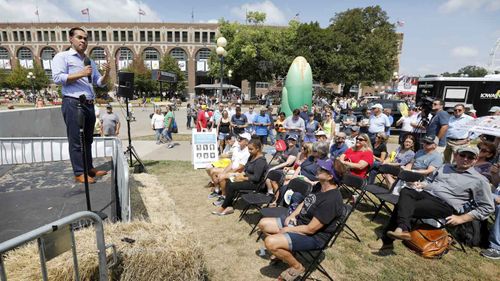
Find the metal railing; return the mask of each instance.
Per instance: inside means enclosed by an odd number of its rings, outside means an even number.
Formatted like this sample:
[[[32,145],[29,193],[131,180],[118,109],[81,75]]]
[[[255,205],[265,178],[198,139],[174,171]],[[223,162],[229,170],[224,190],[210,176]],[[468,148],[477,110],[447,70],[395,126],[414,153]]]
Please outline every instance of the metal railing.
[[[28,164],[29,163],[40,163],[69,160],[69,151],[67,138],[63,137],[25,137],[21,138],[0,138],[0,165]],[[127,161],[125,158],[121,141],[115,137],[96,137],[93,142],[91,151],[93,157],[112,157],[113,167],[113,176],[114,182],[118,195],[120,209],[119,210],[119,217],[124,221],[130,221],[131,216],[130,193],[128,184],[129,180],[129,170]]]
[[[111,247],[113,251],[113,264],[109,265],[110,268],[117,263],[116,249],[113,244],[107,245],[105,244],[103,224],[100,216],[92,212],[84,211],[73,214],[14,238],[6,241],[0,244],[0,281],[7,281],[7,272],[3,260],[4,254],[16,248],[24,245],[36,239],[37,241],[43,281],[48,280],[48,275],[46,262],[71,249],[72,251],[75,280],[80,280],[76,246],[73,225],[84,220],[91,220],[95,228],[98,258],[99,272],[99,281],[107,281],[108,277],[106,255],[106,249]]]

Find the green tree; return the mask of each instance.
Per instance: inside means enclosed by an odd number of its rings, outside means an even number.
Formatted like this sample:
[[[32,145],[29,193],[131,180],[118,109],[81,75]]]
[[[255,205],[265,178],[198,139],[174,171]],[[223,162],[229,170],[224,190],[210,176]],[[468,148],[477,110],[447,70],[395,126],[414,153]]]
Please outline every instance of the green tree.
[[[31,88],[30,83],[27,78],[28,73],[29,71],[21,66],[18,60],[17,59],[14,63],[14,67],[10,73],[7,77],[6,82],[9,88],[13,89],[17,88],[25,90]]]
[[[458,70],[458,73],[460,77],[463,73],[463,75],[467,75],[469,77],[483,77],[488,74],[488,70],[482,67],[472,65],[466,66]]]
[[[397,58],[397,36],[394,25],[389,22],[386,12],[382,10],[380,6],[370,6],[372,7],[350,9],[344,12],[338,13],[331,19],[331,23],[327,30],[329,34],[327,38],[329,42],[327,49],[332,51],[328,57],[327,63],[320,76],[324,82],[333,82],[345,84],[343,94],[346,95],[349,91],[351,86],[360,83],[369,85],[374,81],[386,81],[390,80],[395,69]]]
[[[176,91],[180,93],[184,92],[186,87],[186,78],[185,73],[180,70],[177,60],[170,55],[169,54],[165,54],[162,58],[160,64],[160,69],[161,71],[165,71],[173,73],[177,75],[177,83],[174,84],[166,83],[166,89]]]
[[[38,91],[39,91],[46,88],[50,83],[49,77],[47,75],[40,62],[36,60],[34,62],[34,68],[30,70],[27,72],[31,71],[36,78],[35,77],[34,84],[34,88]]]
[[[284,75],[293,59],[293,48],[290,42],[295,36],[295,27],[291,28],[260,26],[253,26],[243,25],[236,23],[231,23],[221,20],[220,25],[220,33],[227,39],[228,43],[225,49],[228,53],[224,60],[224,77],[227,77],[227,71],[232,70],[233,75],[232,80],[237,84],[246,78],[250,83],[250,96],[252,99],[255,95],[255,86],[257,81],[270,81],[280,75]],[[210,71],[209,75],[216,78],[220,77],[220,60],[213,49],[210,62]]]
[[[1,69],[0,70],[0,88],[4,88],[8,87],[7,82],[8,73],[7,70]]]
[[[295,55],[299,55],[305,57],[308,62],[311,66],[313,74],[313,79],[317,81],[327,81],[331,80],[328,70],[329,68],[330,58],[335,50],[333,47],[334,43],[330,32],[326,29],[321,28],[318,22],[313,22],[309,23],[302,23],[297,28],[296,35],[296,39],[291,42],[294,42],[293,47]]]
[[[459,77],[463,76],[470,77],[483,77],[488,74],[488,72],[485,68],[477,66],[470,65],[461,68],[456,72],[455,73],[445,72],[441,74],[442,76],[447,77]]]
[[[249,23],[255,24],[255,25],[264,23],[266,19],[266,13],[257,11],[248,11],[246,15],[246,21]]]
[[[149,93],[155,90],[157,86],[155,82],[152,78],[151,70],[147,69],[142,58],[143,57],[138,56],[134,58],[132,64],[124,71],[134,72],[134,88],[136,92],[141,93]]]

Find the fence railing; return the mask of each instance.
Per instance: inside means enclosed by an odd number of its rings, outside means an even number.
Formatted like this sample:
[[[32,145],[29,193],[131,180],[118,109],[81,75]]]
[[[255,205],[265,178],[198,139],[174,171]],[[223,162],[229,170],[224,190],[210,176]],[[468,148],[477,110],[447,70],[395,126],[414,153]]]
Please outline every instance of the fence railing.
[[[3,258],[4,254],[16,248],[24,245],[36,239],[37,241],[42,274],[42,278],[44,281],[48,280],[48,274],[46,266],[46,262],[71,249],[72,251],[75,280],[80,280],[76,246],[73,227],[83,220],[91,220],[95,228],[99,270],[99,281],[107,281],[108,277],[106,255],[106,249],[110,247],[113,249],[113,264],[109,265],[110,267],[115,265],[117,261],[116,250],[114,245],[105,245],[103,224],[100,216],[95,213],[86,211],[75,213],[51,223],[47,224],[29,232],[6,241],[0,244],[0,281],[7,281],[7,270],[4,265]]]
[[[25,137],[21,138],[0,138],[0,165],[28,164],[29,163],[40,163],[69,160],[69,151],[67,138],[63,137]],[[95,137],[91,149],[93,158],[98,157],[112,157],[114,186],[118,194],[119,203],[118,216],[124,221],[130,221],[131,213],[129,184],[129,170],[127,161],[125,158],[121,141],[117,138],[111,137]]]

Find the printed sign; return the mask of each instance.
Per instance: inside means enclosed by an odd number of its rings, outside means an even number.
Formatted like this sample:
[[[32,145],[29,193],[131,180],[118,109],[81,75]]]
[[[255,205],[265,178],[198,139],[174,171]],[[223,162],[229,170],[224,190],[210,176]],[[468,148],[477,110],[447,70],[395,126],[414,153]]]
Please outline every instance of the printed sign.
[[[215,131],[209,132],[197,132],[196,130],[192,130],[192,151],[193,163],[194,169],[205,168],[210,164],[218,160],[217,136]]]

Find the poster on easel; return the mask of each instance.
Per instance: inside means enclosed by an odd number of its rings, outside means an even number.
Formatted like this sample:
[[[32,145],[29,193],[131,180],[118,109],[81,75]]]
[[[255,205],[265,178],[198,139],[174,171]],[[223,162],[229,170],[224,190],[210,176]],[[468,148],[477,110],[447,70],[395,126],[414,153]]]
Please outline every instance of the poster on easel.
[[[214,162],[218,160],[217,136],[215,131],[207,132],[198,132],[194,129],[192,132],[192,162],[195,169],[206,168],[209,164]]]

